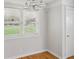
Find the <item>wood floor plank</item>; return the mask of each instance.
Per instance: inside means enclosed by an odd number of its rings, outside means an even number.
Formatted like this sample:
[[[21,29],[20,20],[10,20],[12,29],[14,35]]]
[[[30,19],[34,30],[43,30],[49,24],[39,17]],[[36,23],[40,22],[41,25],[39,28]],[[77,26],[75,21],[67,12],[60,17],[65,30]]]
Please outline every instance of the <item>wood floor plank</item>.
[[[74,59],[74,56],[70,56],[72,57],[68,57],[67,59]]]
[[[46,52],[42,54],[46,56],[44,57],[47,57],[49,59],[59,59],[57,57],[48,52]]]

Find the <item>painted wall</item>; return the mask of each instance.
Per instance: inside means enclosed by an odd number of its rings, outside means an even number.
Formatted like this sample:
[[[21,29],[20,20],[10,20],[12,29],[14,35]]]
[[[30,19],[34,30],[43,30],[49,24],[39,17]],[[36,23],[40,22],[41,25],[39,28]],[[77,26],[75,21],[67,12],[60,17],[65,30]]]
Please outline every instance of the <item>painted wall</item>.
[[[66,54],[66,52],[64,51],[66,47],[64,46],[66,45],[65,42],[65,36],[66,38],[65,31],[65,24],[66,26],[65,21],[65,9],[64,8],[68,7],[66,6],[73,8],[74,6],[74,0],[62,0],[64,1],[60,1],[53,4],[51,3],[52,4],[47,4],[49,5],[48,8],[48,50],[55,54],[55,55],[60,57],[60,59],[63,58],[64,59],[64,58]],[[63,2],[64,2],[64,3],[63,4]],[[71,47],[72,47],[72,46],[71,45]],[[67,57],[66,56],[66,58],[67,58]]]
[[[57,56],[62,57],[62,46],[63,48],[62,44],[63,32],[62,25],[63,27],[63,21],[62,16],[63,18],[62,13],[62,5],[60,0],[59,1],[58,3],[58,0],[54,3],[54,1],[52,5],[52,3],[50,4],[49,5],[47,9],[42,10],[39,12],[38,12],[37,16],[38,14],[39,24],[40,22],[39,30],[40,28],[39,34],[32,34],[32,36],[29,35],[29,37],[27,37],[28,35],[21,36],[17,38],[18,37],[6,38],[5,39],[5,58],[18,56],[34,52],[48,49],[50,51],[57,55]],[[10,5],[10,7],[12,6],[16,7],[14,5]],[[71,2],[68,4],[72,3],[74,2]],[[7,6],[9,6],[8,4]],[[21,7],[23,7],[22,5]],[[48,25],[48,29],[47,27]],[[19,7],[20,9],[20,6]]]
[[[72,7],[74,7],[74,0],[63,0],[64,5]]]
[[[62,29],[63,31],[62,26],[62,7],[61,3],[57,3],[53,4],[49,4],[48,11],[48,50],[50,51],[59,57],[62,57]]]
[[[47,29],[47,26],[46,26],[46,19],[45,19],[46,17],[45,17],[45,11],[44,10],[40,10],[39,12],[37,12],[37,15],[38,15],[38,20],[39,20],[39,31],[38,34],[32,34],[32,36],[30,35],[29,36],[28,35],[20,36],[17,37],[17,36],[14,36],[14,37],[5,37],[5,47],[4,47],[5,48],[5,57],[6,59],[10,57],[22,56],[21,55],[28,54],[28,53],[32,53],[37,51],[45,50],[46,49],[46,42],[45,41],[48,39],[46,37],[48,36],[46,35],[47,33],[46,32],[48,31],[46,29]],[[28,36],[28,37],[27,36]]]

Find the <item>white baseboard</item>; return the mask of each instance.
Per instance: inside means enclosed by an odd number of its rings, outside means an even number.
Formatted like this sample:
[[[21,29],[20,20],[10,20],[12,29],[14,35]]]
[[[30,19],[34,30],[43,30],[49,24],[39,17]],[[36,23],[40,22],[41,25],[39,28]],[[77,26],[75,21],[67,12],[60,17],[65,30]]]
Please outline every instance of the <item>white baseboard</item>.
[[[42,51],[31,52],[33,53],[24,54],[17,56],[6,58],[4,59],[15,59],[21,57],[27,56],[35,54],[40,53],[47,51],[60,59],[63,59],[55,53],[49,50],[40,50]]]
[[[62,59],[62,57],[61,57],[55,53],[49,50],[47,51],[60,59]]]
[[[45,52],[47,50],[40,50],[42,51],[38,51],[26,54],[18,56],[15,58],[27,56],[39,53]]]
[[[21,57],[27,56],[39,53],[47,51],[48,50],[40,50],[42,51],[31,52],[33,53],[24,54],[17,56],[10,57],[8,58],[4,58],[7,59],[15,59]]]

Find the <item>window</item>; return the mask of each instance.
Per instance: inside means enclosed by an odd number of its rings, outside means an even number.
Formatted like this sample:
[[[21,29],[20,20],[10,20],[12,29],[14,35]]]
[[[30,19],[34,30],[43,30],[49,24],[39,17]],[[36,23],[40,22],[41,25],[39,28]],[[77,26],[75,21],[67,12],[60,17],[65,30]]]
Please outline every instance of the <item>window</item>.
[[[10,8],[5,8],[5,12],[4,23],[4,28],[5,26],[4,31],[5,35],[14,35],[19,34],[17,35],[22,34],[35,33],[37,32],[37,26],[38,28],[37,23],[37,17],[35,12],[30,12],[29,10],[29,12],[25,10],[14,9]]]
[[[24,33],[33,33],[37,32],[37,18],[36,17],[38,16],[34,16],[37,14],[34,12],[28,12],[25,10],[23,10],[23,14],[24,24]]]
[[[4,25],[4,31],[5,35],[9,35],[20,34],[21,30],[21,25],[20,27],[21,23],[21,20],[20,22],[21,18],[21,15],[20,10],[17,9],[5,8],[5,14],[4,19],[4,23],[5,27]]]

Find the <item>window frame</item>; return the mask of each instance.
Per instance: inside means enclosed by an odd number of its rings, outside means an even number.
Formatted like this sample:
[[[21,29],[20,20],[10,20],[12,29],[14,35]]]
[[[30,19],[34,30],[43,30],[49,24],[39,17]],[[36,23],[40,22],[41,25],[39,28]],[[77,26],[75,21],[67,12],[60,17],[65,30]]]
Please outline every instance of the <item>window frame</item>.
[[[36,32],[32,33],[25,33],[24,30],[24,22],[23,15],[24,17],[23,13],[23,9],[24,10],[26,9],[14,8],[10,8],[12,9],[16,9],[20,11],[21,17],[20,16],[21,26],[20,24],[21,30],[20,28],[21,32],[18,34],[6,35],[5,34],[3,35],[7,38],[16,38],[29,37],[35,37],[39,36],[39,22],[37,18],[36,19]],[[9,8],[8,7],[8,9],[9,9]],[[28,12],[28,11],[27,10],[27,12]],[[30,11],[29,10],[29,12],[30,12]],[[33,12],[33,11],[32,10],[32,12]],[[26,35],[27,35],[27,36],[26,37]]]

